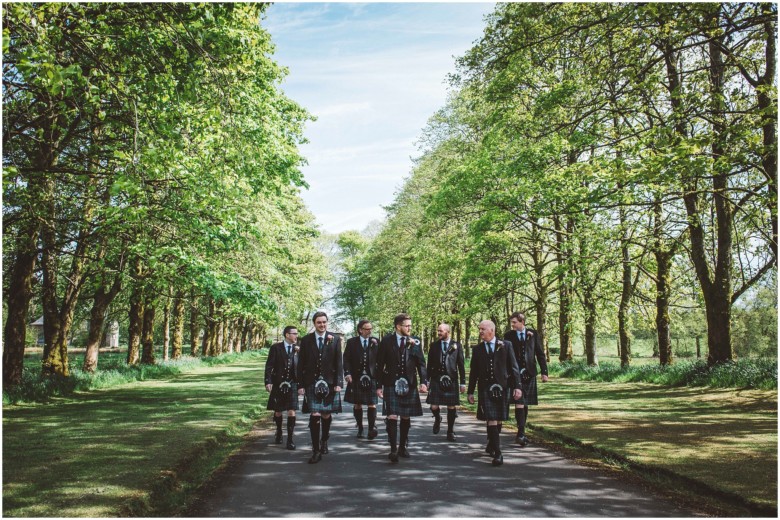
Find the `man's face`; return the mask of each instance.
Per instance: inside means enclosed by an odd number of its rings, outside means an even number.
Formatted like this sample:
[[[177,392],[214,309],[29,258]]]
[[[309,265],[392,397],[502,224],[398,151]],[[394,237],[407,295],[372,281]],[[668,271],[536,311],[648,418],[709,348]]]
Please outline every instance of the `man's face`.
[[[410,319],[402,321],[404,322],[395,326],[396,331],[399,335],[404,336],[409,336],[411,332],[412,322]]]
[[[287,343],[288,344],[293,345],[297,342],[298,333],[297,329],[292,329],[292,330],[285,334],[284,336]]]
[[[516,331],[522,331],[525,327],[524,322],[519,321],[517,318],[511,318],[510,323],[512,329]]]
[[[443,341],[449,339],[450,333],[450,332],[449,328],[444,325],[440,325],[437,329],[437,334],[439,339]]]
[[[370,323],[365,323],[361,328],[359,331],[359,335],[363,338],[369,338],[373,329],[372,324]]]
[[[328,320],[325,316],[319,316],[314,322],[315,330],[322,335],[326,331]]]
[[[480,324],[478,330],[479,328],[479,336],[482,341],[491,341],[495,335],[495,331],[489,326],[484,324]]]

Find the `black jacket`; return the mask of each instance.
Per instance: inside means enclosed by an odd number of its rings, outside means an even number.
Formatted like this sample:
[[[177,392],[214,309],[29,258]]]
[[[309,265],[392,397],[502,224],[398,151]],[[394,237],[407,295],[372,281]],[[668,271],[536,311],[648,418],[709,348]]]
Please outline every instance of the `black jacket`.
[[[518,363],[519,368],[525,368],[533,378],[538,374],[534,358],[538,361],[541,375],[548,375],[548,369],[545,355],[543,351],[540,337],[535,330],[526,327],[525,348],[517,336],[517,332],[513,330],[508,331],[504,336],[504,340],[512,343],[514,352]],[[525,364],[523,364],[523,356],[524,354]]]
[[[293,346],[291,359],[288,358],[284,342],[279,342],[271,346],[269,352],[265,368],[265,385],[270,384],[277,386],[286,380],[293,381],[297,381],[297,367],[299,360],[299,353],[296,353]],[[288,370],[288,363],[289,365],[289,373]]]
[[[521,388],[519,370],[511,344],[500,340],[496,339],[493,363],[495,382],[506,389],[508,381],[515,384],[513,388]],[[473,350],[469,379],[468,394],[474,394],[475,386],[479,383],[480,390],[487,389],[492,382],[490,374],[490,358],[484,342],[480,342]]]
[[[458,380],[461,386],[466,384],[464,352],[461,344],[453,340],[449,341],[446,357],[442,351],[442,340],[437,340],[430,347],[427,365],[427,373],[430,380],[434,381],[444,374],[442,370],[442,358],[445,358],[444,364],[447,375],[454,380]]]
[[[322,357],[321,374],[317,373],[317,365],[319,354],[315,333],[311,332],[302,338],[298,368],[298,382],[305,387],[314,384],[318,376],[321,375],[329,385],[343,387],[343,373],[341,343],[341,338],[333,332],[326,332],[325,337],[332,336],[332,341],[324,343]]]
[[[363,353],[362,338],[358,336],[347,340],[343,357],[343,367],[345,376],[351,375],[354,378],[358,378],[362,375],[361,371]],[[376,370],[377,357],[379,348],[378,338],[372,336],[368,338],[369,342],[368,351],[368,372],[371,377],[376,379],[378,374]]]
[[[400,356],[400,348],[398,345],[395,332],[384,336],[379,345],[377,360],[377,373],[381,382],[385,386],[393,386],[398,376],[398,368]],[[408,352],[406,366],[405,375],[409,380],[410,386],[413,388],[417,386],[417,372],[419,375],[421,384],[428,384],[427,374],[425,366],[425,359],[420,342],[419,338],[413,338],[417,343],[410,348],[406,348]]]

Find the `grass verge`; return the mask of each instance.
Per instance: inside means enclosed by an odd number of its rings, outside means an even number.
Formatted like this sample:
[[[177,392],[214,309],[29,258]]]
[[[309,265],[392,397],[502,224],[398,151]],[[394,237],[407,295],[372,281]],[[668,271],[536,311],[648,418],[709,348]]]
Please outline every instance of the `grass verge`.
[[[731,516],[777,516],[777,392],[768,390],[744,390],[685,387],[672,388],[640,383],[605,383],[552,378],[550,382],[539,385],[539,406],[531,407],[528,419],[534,438],[573,452],[574,458],[599,460],[601,464],[640,476],[654,488],[677,493],[681,499],[699,508],[704,505],[715,514]],[[713,498],[719,501],[717,507],[710,503]],[[510,412],[510,423],[514,425],[514,415]]]
[[[229,455],[243,444],[245,435],[263,412],[262,404],[267,396],[262,384],[264,356],[251,352],[208,366],[200,366],[166,379],[145,381],[53,399],[47,404],[3,406],[3,516],[24,517],[71,517],[172,516],[184,510],[192,499],[194,492]]]

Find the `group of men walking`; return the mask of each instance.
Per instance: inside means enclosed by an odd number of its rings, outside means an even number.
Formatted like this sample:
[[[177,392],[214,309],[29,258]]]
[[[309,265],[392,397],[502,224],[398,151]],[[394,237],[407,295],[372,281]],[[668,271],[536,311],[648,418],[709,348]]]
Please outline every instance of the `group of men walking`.
[[[473,404],[477,390],[477,419],[486,421],[488,442],[486,449],[496,467],[504,464],[499,435],[503,421],[508,419],[510,405],[514,405],[518,431],[515,442],[523,447],[528,443],[524,430],[529,406],[537,404],[536,364],[538,360],[543,381],[548,381],[546,360],[536,333],[525,327],[525,317],[515,312],[510,319],[511,329],[502,340],[496,337],[495,324],[488,319],[479,324],[480,343],[473,350],[467,390],[463,345],[452,339],[449,324],[441,323],[437,329],[438,340],[430,346],[427,364],[420,340],[411,335],[412,320],[408,314],[398,314],[394,320],[394,332],[379,340],[374,336],[371,322],[362,319],[357,326],[358,336],[348,339],[342,355],[340,336],[327,331],[328,316],[318,311],[313,317],[314,331],[303,337],[298,345],[297,327],[289,326],[283,330],[284,340],[271,346],[266,365],[265,384],[270,394],[267,408],[274,411],[276,428],[275,443],[282,444],[283,413],[287,413],[287,449],[295,450],[294,433],[299,396],[303,396],[303,413],[308,413],[312,447],[311,464],[318,463],[327,452],[332,414],[342,412],[341,390],[347,382],[344,400],[352,404],[359,438],[376,439],[378,432],[376,425],[378,400],[382,398],[386,432],[390,448],[389,459],[394,463],[409,456],[408,445],[411,417],[423,416],[420,392],[425,393],[434,418],[433,433],[440,433],[443,406],[447,411],[447,441],[455,442],[454,426],[461,394],[467,392],[468,401]],[[367,414],[367,433],[363,426],[364,409]]]

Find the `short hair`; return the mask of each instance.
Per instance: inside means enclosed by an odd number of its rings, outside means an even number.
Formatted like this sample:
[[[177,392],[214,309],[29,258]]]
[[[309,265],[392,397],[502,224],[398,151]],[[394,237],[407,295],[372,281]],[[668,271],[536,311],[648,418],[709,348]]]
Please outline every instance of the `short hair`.
[[[526,318],[524,314],[518,311],[515,312],[510,315],[510,320],[514,318],[521,322],[521,323],[525,323]]]
[[[297,330],[298,327],[290,325],[289,325],[284,328],[283,335],[285,335],[286,336],[289,332],[293,330]]]
[[[326,313],[322,311],[318,311],[313,315],[312,322],[313,323],[315,323],[318,318],[324,316],[328,321],[328,317]]]
[[[360,331],[363,327],[366,324],[371,323],[370,320],[364,319],[360,319],[357,325],[357,331]]]
[[[396,315],[394,319],[394,326],[400,325],[401,324],[405,321],[407,320],[411,320],[411,318],[408,314],[404,313],[399,313],[401,314]]]

